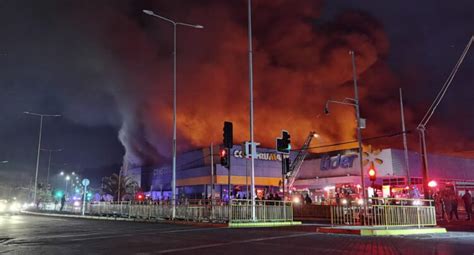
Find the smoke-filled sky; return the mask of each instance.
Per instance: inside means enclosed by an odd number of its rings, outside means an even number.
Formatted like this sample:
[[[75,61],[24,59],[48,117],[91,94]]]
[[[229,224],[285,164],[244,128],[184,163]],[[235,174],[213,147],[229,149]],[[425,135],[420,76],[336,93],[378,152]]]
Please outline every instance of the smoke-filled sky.
[[[182,151],[222,141],[223,120],[234,122],[234,143],[249,140],[247,1],[191,0],[166,1],[138,0],[82,1],[60,0],[0,0],[0,87],[0,160],[9,160],[8,165],[0,165],[3,178],[11,173],[34,173],[39,119],[21,113],[25,111],[64,115],[60,118],[46,118],[44,123],[42,148],[65,149],[53,155],[53,172],[60,168],[82,170],[85,175],[98,175],[113,165],[120,165],[124,156],[132,165],[155,165],[168,163],[171,152],[172,94],[172,25],[143,14],[141,9],[149,9],[182,22],[204,25],[204,29],[178,28],[178,76],[177,103],[178,149]],[[450,72],[474,30],[474,1],[388,1],[253,0],[253,17],[255,120],[255,137],[263,146],[272,147],[282,128],[290,131],[295,148],[300,145],[309,131],[314,130],[321,134],[320,144],[353,140],[355,123],[353,108],[331,104],[331,115],[322,114],[327,99],[340,100],[353,96],[352,73],[349,50],[355,50],[358,74],[362,117],[367,118],[367,128],[363,132],[364,138],[401,131],[398,88],[404,88],[407,129],[414,129]],[[431,152],[456,153],[474,150],[474,112],[471,107],[474,98],[473,81],[474,53],[470,52],[445,98],[428,127],[428,148]],[[373,142],[379,147],[401,147],[401,137],[394,137]],[[418,149],[417,134],[410,134],[410,148]],[[47,153],[42,153],[40,170],[44,173],[47,166]]]

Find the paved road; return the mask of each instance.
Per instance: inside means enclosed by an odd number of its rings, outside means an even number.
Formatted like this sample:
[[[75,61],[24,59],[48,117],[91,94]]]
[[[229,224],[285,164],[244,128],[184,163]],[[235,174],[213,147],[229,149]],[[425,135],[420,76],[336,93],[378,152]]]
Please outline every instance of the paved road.
[[[0,254],[167,254],[248,254],[252,255],[261,254],[283,254],[287,255],[308,254],[468,254],[474,254],[474,233],[462,232],[455,232],[438,235],[422,235],[413,237],[363,237],[348,235],[337,235],[308,232],[291,231],[280,229],[244,229],[208,228],[193,226],[169,224],[123,222],[60,218],[21,215],[17,216],[0,216]]]

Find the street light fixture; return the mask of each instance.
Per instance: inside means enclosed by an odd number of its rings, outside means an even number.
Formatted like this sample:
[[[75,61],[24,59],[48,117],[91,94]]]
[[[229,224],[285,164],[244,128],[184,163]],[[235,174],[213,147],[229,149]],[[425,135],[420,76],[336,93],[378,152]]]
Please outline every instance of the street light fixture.
[[[329,115],[330,111],[329,110],[329,102],[327,101],[324,109],[324,113],[327,115]]]
[[[367,196],[365,184],[365,178],[363,164],[362,138],[361,131],[361,124],[360,111],[357,80],[357,75],[355,61],[355,54],[352,50],[348,52],[351,56],[353,73],[354,93],[354,98],[346,98],[342,101],[338,101],[330,100],[327,101],[324,110],[325,114],[329,114],[329,103],[333,103],[352,106],[355,108],[355,112],[357,121],[357,135],[359,155],[360,173],[361,177],[362,195],[362,199],[366,201],[364,201],[364,216],[367,212]]]
[[[39,165],[40,158],[41,144],[42,132],[43,122],[43,118],[46,117],[60,117],[61,115],[44,114],[29,112],[24,112],[24,114],[40,117],[40,125],[39,132],[38,145],[37,154],[36,167],[35,174],[34,193],[34,197],[33,199],[35,204],[36,204],[37,196],[37,184]]]
[[[176,73],[177,51],[176,49],[177,39],[177,25],[199,29],[205,28],[201,25],[184,23],[175,21],[157,14],[150,10],[143,10],[143,13],[163,20],[172,24],[173,26],[173,38],[174,42],[173,51],[173,131],[172,152],[173,156],[172,165],[172,219],[174,219],[176,214],[176,82],[177,84]]]

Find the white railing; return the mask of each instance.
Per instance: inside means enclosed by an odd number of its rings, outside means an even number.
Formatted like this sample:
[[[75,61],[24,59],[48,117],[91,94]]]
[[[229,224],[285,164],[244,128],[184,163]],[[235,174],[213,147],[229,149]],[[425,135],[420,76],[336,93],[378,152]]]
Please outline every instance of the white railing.
[[[257,200],[255,206],[256,222],[278,222],[293,221],[293,209],[292,202],[284,201],[279,201]],[[230,222],[250,222],[254,221],[252,217],[252,204],[251,200],[235,199],[231,201],[231,205]]]
[[[118,217],[142,219],[148,220],[159,219],[172,219],[172,207],[170,203],[135,203],[128,201],[124,202],[98,202],[87,204],[85,213],[88,215],[112,217]],[[197,204],[182,203],[177,205],[175,219],[194,221],[202,221],[223,222],[228,220],[228,206],[220,204],[211,206],[211,203]],[[62,211],[73,213],[80,213],[80,209],[67,205],[66,204]]]
[[[419,227],[432,226],[436,226],[436,214],[433,200],[415,199],[374,198],[371,198],[367,201],[371,202],[367,207],[367,212],[364,213],[364,205],[351,205],[331,206],[330,212],[331,214],[331,225],[361,225],[390,227],[397,226],[414,226]]]
[[[251,200],[234,199],[230,201],[230,205],[220,202],[191,204],[189,203],[183,203],[176,205],[176,212],[175,219],[192,221],[221,222],[252,222],[252,207]],[[135,203],[129,201],[125,202],[100,202],[88,203],[85,208],[85,214],[94,216],[115,217],[143,219],[147,220],[168,219],[172,219],[172,207],[170,203]],[[275,201],[266,201],[256,200],[256,222],[272,222],[293,221],[293,207],[291,202]],[[63,207],[63,212],[81,214],[81,207],[67,204]],[[50,210],[59,211],[59,206],[54,207],[44,207]]]

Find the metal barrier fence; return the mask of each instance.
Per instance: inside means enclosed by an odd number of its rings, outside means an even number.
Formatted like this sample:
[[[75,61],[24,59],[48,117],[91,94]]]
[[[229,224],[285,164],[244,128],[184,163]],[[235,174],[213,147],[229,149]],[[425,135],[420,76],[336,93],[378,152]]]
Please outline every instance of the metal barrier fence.
[[[234,199],[230,201],[230,206],[224,203],[208,202],[194,204],[184,203],[176,205],[176,210],[175,219],[192,221],[219,222],[252,222],[252,207],[251,200]],[[85,208],[85,213],[89,215],[111,217],[119,217],[143,219],[149,220],[160,219],[172,219],[172,205],[169,203],[145,202],[141,203],[135,203],[128,201],[123,202],[98,202],[88,203]],[[275,201],[264,201],[256,200],[256,218],[258,222],[280,221],[293,221],[293,208],[291,202]],[[77,214],[81,214],[81,206],[75,206],[67,203],[61,211]],[[39,209],[53,211],[60,211],[60,205],[52,206],[46,205]]]
[[[384,226],[387,228],[393,226],[414,226],[419,227],[432,226],[436,226],[436,214],[433,200],[415,199],[373,198],[370,198],[366,213],[364,213],[364,206],[362,205],[353,206],[355,205],[332,206],[330,211],[331,215],[331,225],[357,225],[380,226]]]
[[[293,215],[295,219],[297,219],[301,220],[314,218],[321,219],[330,219],[331,215],[330,210],[330,206],[328,205],[305,204],[300,203],[301,204],[294,204],[293,207]]]
[[[85,214],[95,216],[132,218],[149,220],[164,219],[172,219],[172,205],[168,203],[135,203],[128,201],[122,202],[96,202],[87,204],[85,209]],[[182,204],[176,205],[176,210],[175,219],[194,221],[201,221],[224,222],[228,221],[228,205],[211,205],[211,203],[200,205],[186,204]],[[66,204],[62,211],[75,214],[81,214],[81,206],[74,206],[70,204]],[[52,211],[60,211],[60,205],[52,206],[47,205],[40,208],[41,210]]]
[[[280,222],[293,221],[293,209],[292,202],[286,201],[277,201],[257,200],[255,206],[256,222]],[[231,201],[231,209],[230,218],[229,222],[252,222],[252,200],[235,199]]]

